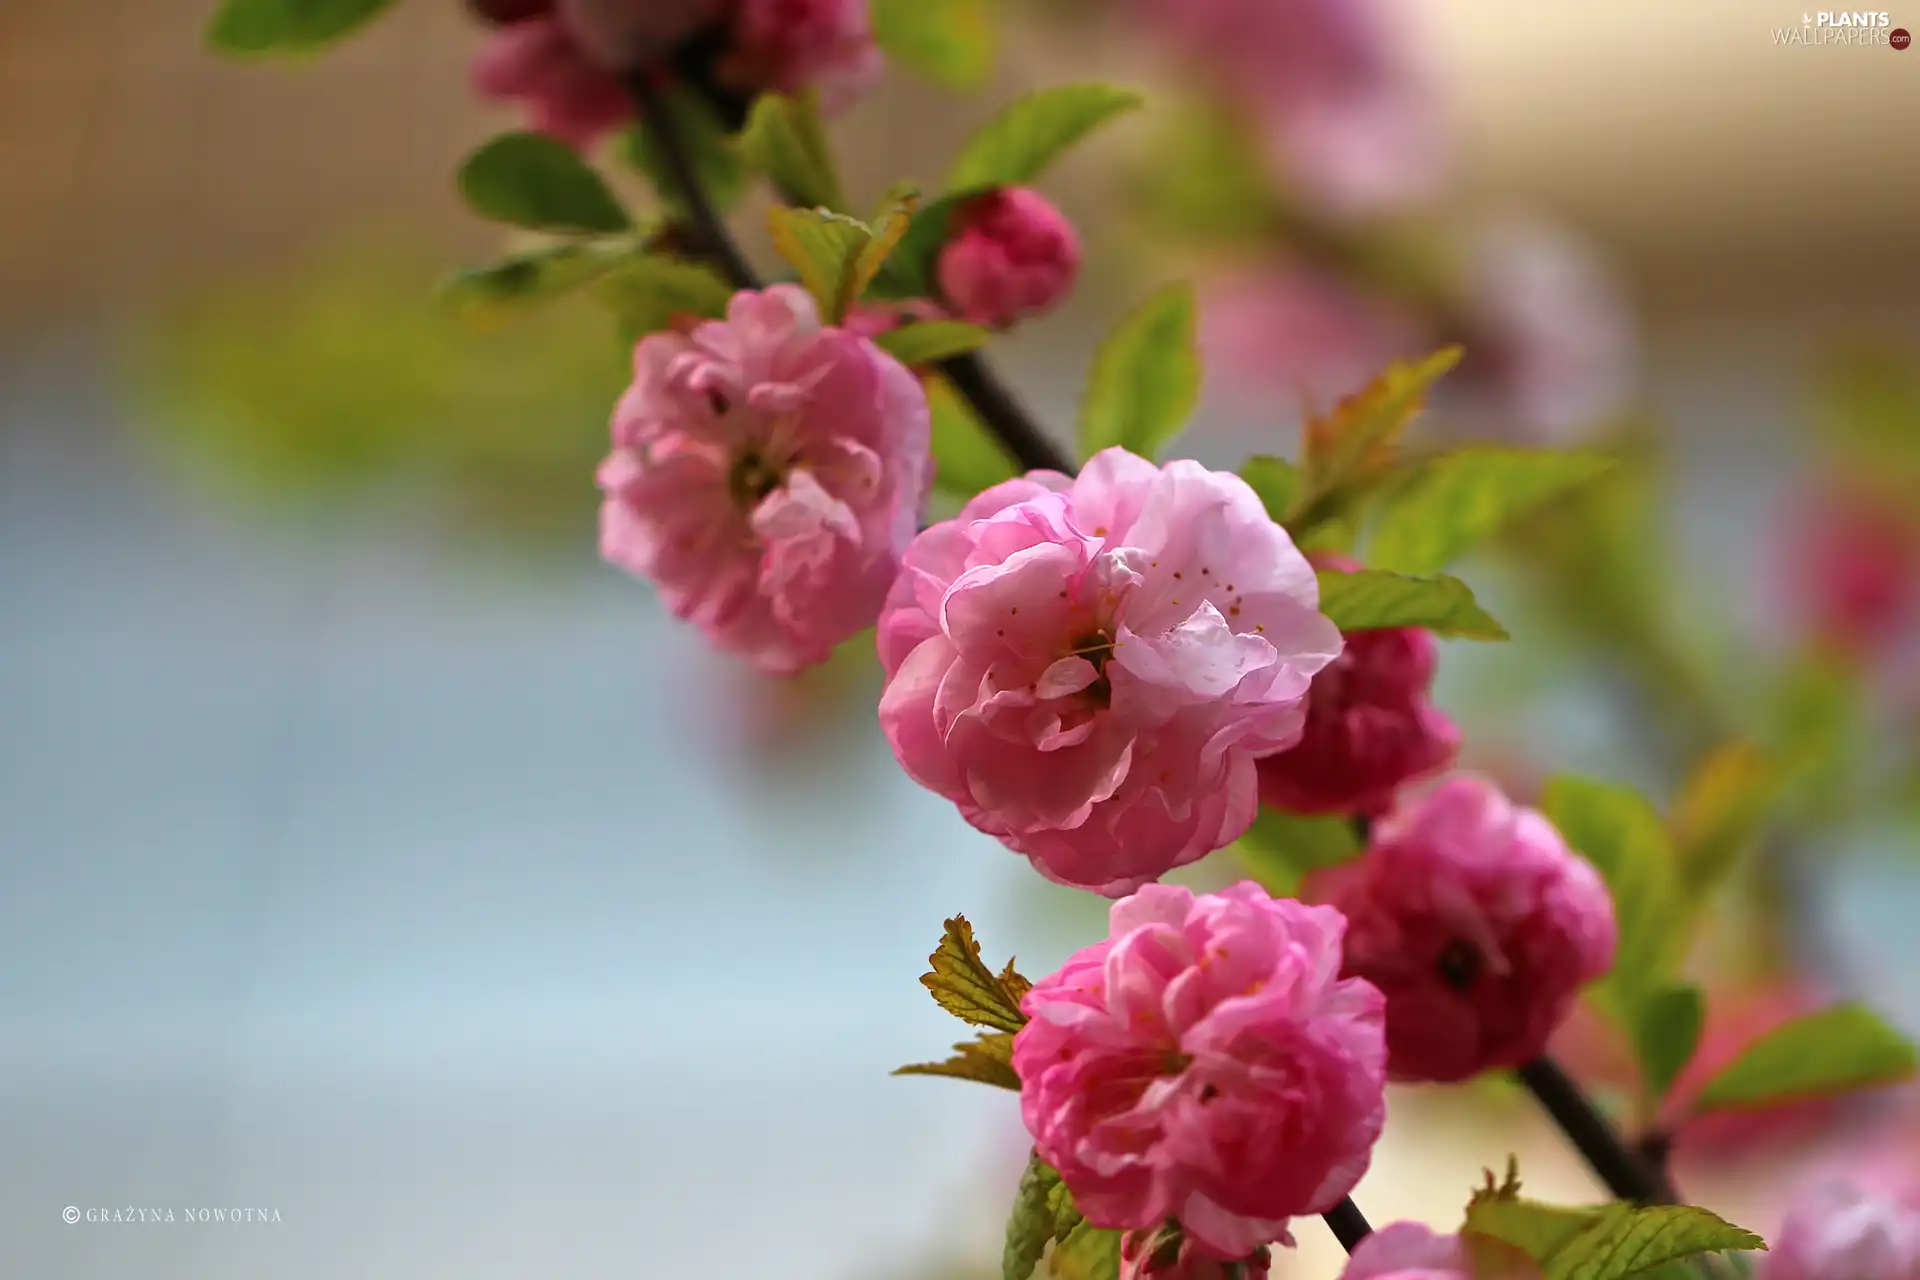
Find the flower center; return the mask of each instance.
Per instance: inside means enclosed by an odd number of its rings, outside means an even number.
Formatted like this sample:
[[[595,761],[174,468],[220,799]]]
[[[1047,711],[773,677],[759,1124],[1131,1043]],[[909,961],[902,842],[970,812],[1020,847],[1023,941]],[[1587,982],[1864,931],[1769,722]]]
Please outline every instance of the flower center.
[[[1473,986],[1482,970],[1482,959],[1479,949],[1465,939],[1456,938],[1449,941],[1441,950],[1437,958],[1437,968],[1444,981],[1455,990],[1463,991]]]
[[[749,450],[741,455],[735,462],[729,476],[729,490],[736,504],[745,509],[752,510],[770,494],[781,486],[784,478],[781,468],[757,452]]]
[[[1114,639],[1108,626],[1102,625],[1092,632],[1077,639],[1070,650],[1071,654],[1085,658],[1094,668],[1098,678],[1082,692],[1083,696],[1101,708],[1110,705],[1112,691],[1110,682],[1105,672],[1114,650]]]

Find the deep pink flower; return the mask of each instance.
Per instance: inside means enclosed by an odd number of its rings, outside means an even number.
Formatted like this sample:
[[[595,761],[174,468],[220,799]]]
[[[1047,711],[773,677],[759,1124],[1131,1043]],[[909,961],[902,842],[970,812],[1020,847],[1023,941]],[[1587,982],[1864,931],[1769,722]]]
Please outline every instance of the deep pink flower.
[[[1208,89],[1224,96],[1264,134],[1284,188],[1339,216],[1379,212],[1431,194],[1443,174],[1448,157],[1439,105],[1415,57],[1403,11],[1390,0],[1140,0],[1141,11],[1175,52],[1189,61]]]
[[[1593,867],[1574,854],[1540,812],[1515,806],[1488,781],[1457,775],[1422,796],[1408,798],[1375,828],[1369,848],[1359,860],[1310,875],[1304,896],[1339,907],[1350,918],[1345,971],[1373,982],[1387,997],[1391,1076],[1398,1081],[1458,1081],[1493,1068],[1517,1066],[1538,1055],[1571,1008],[1582,986],[1606,974],[1613,960],[1617,930],[1609,894]]]
[[[949,239],[938,255],[936,271],[940,292],[953,311],[968,322],[985,327],[1002,328],[1049,311],[1067,295],[1077,273],[1081,255],[1080,239],[1069,221],[1038,192],[1025,188],[1002,188],[967,201],[954,218]]]
[[[1770,1248],[1762,1268],[1763,1280],[1920,1280],[1920,1183],[1911,1176],[1895,1179],[1871,1176],[1837,1176],[1818,1179],[1800,1191],[1788,1210],[1777,1233],[1769,1239]]]
[[[808,88],[815,90],[824,111],[841,110],[878,78],[883,60],[872,38],[868,0],[735,0],[738,9],[733,20],[733,43],[726,74],[744,88],[793,94]]]
[[[1386,1114],[1381,997],[1367,982],[1339,978],[1342,920],[1337,912],[1271,897],[1248,881],[1213,896],[1156,883],[1113,905],[1108,939],[1082,950],[1028,993],[1022,1007],[1032,1020],[1015,1037],[1012,1062],[1022,1082],[1021,1113],[1042,1157],[1056,1168],[1088,1221],[1102,1228],[1143,1231],[1176,1217],[1188,1240],[1220,1261],[1243,1259],[1267,1242],[1292,1243],[1287,1219],[1332,1209],[1363,1175]]]
[[[1835,483],[1814,496],[1800,520],[1788,559],[1795,603],[1819,639],[1849,652],[1874,655],[1887,649],[1899,636],[1920,603],[1920,525],[1906,505],[1865,484]]]
[[[635,350],[636,377],[613,414],[613,452],[600,467],[602,553],[609,561],[654,580],[673,612],[701,627],[721,648],[743,655],[768,672],[789,673],[827,658],[836,644],[872,624],[915,529],[930,484],[928,407],[920,382],[872,343],[840,329],[822,327],[810,296],[794,285],[735,294],[725,320],[702,323],[689,335],[656,332]]]
[[[1318,589],[1311,567],[1241,478],[1182,460],[1160,467],[1116,447],[1094,456],[1076,480],[1044,470],[997,485],[915,539],[879,623],[879,650],[890,680],[879,705],[881,722],[899,760],[914,780],[955,802],[969,822],[1027,856],[1050,879],[1115,897],[1239,838],[1258,809],[1255,759],[1298,741],[1310,679],[1340,652],[1340,634],[1317,609]]]
[[[1303,737],[1298,744],[1259,763],[1262,802],[1299,814],[1358,813],[1373,816],[1387,809],[1400,785],[1447,768],[1457,753],[1460,735],[1451,721],[1427,700],[1438,658],[1431,634],[1414,628],[1348,632],[1342,654],[1314,678]],[[1359,566],[1344,559],[1315,558],[1315,564],[1348,572]]]
[[[521,105],[531,127],[583,151],[633,117],[633,103],[618,79],[593,60],[558,16],[549,13],[495,29],[471,66],[475,90],[487,98]]]
[[[1271,1262],[1270,1252],[1264,1245],[1241,1259],[1223,1261],[1211,1255],[1204,1246],[1189,1237],[1173,1223],[1168,1229],[1127,1231],[1122,1238],[1119,1280],[1268,1280]]]
[[[718,21],[737,0],[553,0],[553,5],[589,55],[601,65],[616,71],[627,71],[668,55],[706,24]]]
[[[1402,1221],[1386,1225],[1370,1233],[1354,1248],[1340,1280],[1538,1280],[1539,1269],[1519,1252],[1492,1246],[1489,1256],[1474,1257],[1458,1235],[1437,1233],[1422,1224]]]

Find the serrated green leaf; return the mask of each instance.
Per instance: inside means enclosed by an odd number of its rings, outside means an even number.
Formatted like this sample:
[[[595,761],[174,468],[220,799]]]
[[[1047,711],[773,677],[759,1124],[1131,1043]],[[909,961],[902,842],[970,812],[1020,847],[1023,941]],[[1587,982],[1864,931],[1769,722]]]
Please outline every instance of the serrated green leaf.
[[[874,238],[871,229],[859,220],[823,209],[810,210],[776,207],[769,211],[769,231],[776,249],[797,271],[803,284],[818,302],[824,322],[835,325],[843,318],[851,301],[849,293],[861,255]]]
[[[1418,361],[1394,363],[1358,391],[1342,399],[1328,415],[1310,417],[1304,432],[1304,467],[1317,505],[1331,502],[1355,485],[1389,470],[1401,435],[1424,407],[1432,386],[1458,363],[1463,353],[1460,347],[1449,347]]]
[[[1045,88],[1015,100],[983,125],[966,144],[950,170],[946,181],[948,192],[961,193],[1005,186],[1029,186],[1059,155],[1106,122],[1143,104],[1139,93],[1104,84],[1092,83]]]
[[[963,90],[978,87],[991,72],[995,51],[995,41],[988,0],[871,0],[870,13],[874,41],[889,58],[944,87]]]
[[[1019,1030],[1028,1020],[1018,1006],[1027,986],[1025,980],[1013,972],[1011,962],[1003,973],[997,975],[984,964],[970,925],[961,915],[948,919],[942,941],[930,957],[931,970],[920,979],[943,1009],[970,1023],[1011,1033]]]
[[[1117,324],[1096,353],[1079,412],[1079,443],[1083,460],[1109,447],[1121,447],[1150,460],[1184,427],[1198,399],[1202,369],[1195,339],[1195,299],[1190,285],[1172,284],[1153,295]]]
[[[682,85],[664,92],[660,109],[667,113],[709,202],[718,213],[729,213],[741,202],[750,187],[751,170],[740,139],[730,134],[725,121],[707,97]],[[674,216],[689,217],[692,211],[673,173],[643,122],[636,121],[619,132],[616,149],[630,169],[647,179],[665,208]]]
[[[764,173],[779,191],[784,202],[804,207],[844,208],[846,201],[813,95],[790,96],[766,92],[758,98],[737,143],[739,154],[748,165]]]
[[[1253,879],[1275,897],[1295,896],[1304,877],[1311,871],[1342,864],[1358,856],[1362,850],[1351,820],[1341,816],[1300,816],[1263,806],[1249,831],[1231,847]]]
[[[1050,1252],[1047,1259],[1049,1274],[1056,1280],[1117,1280],[1119,1275],[1121,1236],[1119,1231],[1097,1228],[1083,1221],[1073,1228]]]
[[[689,319],[714,319],[724,316],[733,292],[729,284],[706,266],[661,255],[637,254],[629,256],[588,286],[593,297],[616,314],[623,343],[630,346],[648,333],[669,329]]]
[[[1543,1263],[1544,1280],[1623,1280],[1679,1260],[1720,1251],[1765,1249],[1764,1239],[1704,1209],[1689,1205],[1644,1206],[1616,1203],[1601,1210],[1596,1221]]]
[[[1447,575],[1415,577],[1368,569],[1353,572],[1325,571],[1319,572],[1320,608],[1343,632],[1399,628],[1427,629],[1438,635],[1483,640],[1508,640],[1508,633],[1479,606],[1467,584]]]
[[[1633,1029],[1647,998],[1664,984],[1678,958],[1682,924],[1673,850],[1664,822],[1645,799],[1631,789],[1583,778],[1560,777],[1549,780],[1544,793],[1543,811],[1572,848],[1596,867],[1612,895],[1619,936],[1614,968],[1602,984],[1603,995],[1624,1027]]]
[[[1515,520],[1538,508],[1542,503],[1605,472],[1614,461],[1600,454],[1527,450],[1481,445],[1440,456],[1421,464],[1384,504],[1367,547],[1367,563],[1378,568],[1413,574],[1438,572]]]
[[[1049,1244],[1064,1238],[1077,1223],[1078,1215],[1074,1210],[1075,1222],[1061,1226],[1060,1209],[1063,1202],[1070,1210],[1072,1203],[1057,1172],[1036,1153],[1032,1155],[1019,1183],[1006,1231],[1003,1253],[1003,1280],[1029,1280]]]
[[[909,186],[902,186],[890,193],[870,225],[871,239],[860,251],[852,265],[850,277],[844,288],[844,307],[850,307],[861,298],[908,232],[919,199],[917,191]]]
[[[443,306],[460,318],[483,322],[511,315],[574,291],[605,275],[634,253],[630,241],[571,243],[550,245],[513,254],[497,262],[458,273],[440,285],[439,298]]]
[[[1704,1023],[1706,1002],[1699,987],[1689,984],[1676,984],[1653,992],[1638,1013],[1633,1034],[1640,1067],[1642,1093],[1649,1116],[1656,1113],[1673,1083],[1696,1053]]]
[[[541,134],[520,131],[495,137],[471,154],[460,169],[457,185],[472,210],[492,220],[539,231],[579,234],[613,234],[631,229],[631,220],[604,181],[583,159],[563,143]]]
[[[1020,1087],[1019,1077],[1011,1065],[1012,1035],[1005,1032],[986,1032],[971,1040],[955,1044],[953,1056],[941,1062],[913,1064],[896,1069],[892,1075],[928,1075],[964,1079],[1018,1091]]]
[[[950,321],[920,321],[903,325],[879,335],[875,343],[902,363],[912,367],[924,366],[980,348],[992,340],[993,332],[979,327]]]
[[[218,52],[238,57],[313,52],[355,31],[392,6],[393,0],[224,0],[205,28],[204,38],[208,46]]]
[[[1284,523],[1304,490],[1304,475],[1294,464],[1282,458],[1258,454],[1242,464],[1239,473],[1260,498],[1270,517],[1277,523]]]
[[[1899,1083],[1915,1075],[1916,1061],[1914,1045],[1870,1010],[1857,1004],[1844,1004],[1796,1019],[1759,1038],[1703,1088],[1692,1105],[1695,1113],[1751,1109]]]
[[[1017,474],[1016,465],[991,433],[978,421],[969,405],[944,378],[928,377],[924,381],[928,397],[931,422],[931,448],[935,466],[935,484],[942,492],[967,499]]]
[[[1671,823],[1682,889],[1696,905],[1714,889],[1752,847],[1764,826],[1779,789],[1780,773],[1772,761],[1749,743],[1733,742],[1715,750],[1694,770],[1675,802]]]

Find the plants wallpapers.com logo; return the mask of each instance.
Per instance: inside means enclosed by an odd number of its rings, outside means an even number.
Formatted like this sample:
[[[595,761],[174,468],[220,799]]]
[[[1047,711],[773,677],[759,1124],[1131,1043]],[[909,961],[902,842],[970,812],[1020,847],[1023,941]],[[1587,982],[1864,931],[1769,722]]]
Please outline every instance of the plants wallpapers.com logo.
[[[1892,15],[1885,11],[1803,11],[1800,26],[1775,27],[1772,34],[1775,45],[1882,47],[1904,50],[1911,45],[1910,33],[1906,29],[1893,27]]]

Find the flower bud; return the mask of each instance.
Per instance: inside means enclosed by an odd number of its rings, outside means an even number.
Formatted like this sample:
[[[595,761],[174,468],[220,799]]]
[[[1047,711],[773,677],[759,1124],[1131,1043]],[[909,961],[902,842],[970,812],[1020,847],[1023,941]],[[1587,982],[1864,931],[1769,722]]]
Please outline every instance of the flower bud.
[[[1312,874],[1303,896],[1339,908],[1349,919],[1343,971],[1374,983],[1386,995],[1390,1075],[1397,1082],[1456,1082],[1490,1069],[1520,1066],[1541,1053],[1585,985],[1607,973],[1618,936],[1611,899],[1595,868],[1573,853],[1542,813],[1514,805],[1488,781],[1458,775],[1424,795],[1406,800],[1374,828],[1370,848],[1356,861]]]
[[[740,0],[732,25],[733,46],[723,74],[735,87],[752,92],[771,91],[793,95],[809,88],[815,91],[822,109],[830,113],[843,108],[878,77],[883,61],[871,33],[868,0]]]
[[[1791,585],[1799,609],[1819,639],[1849,653],[1871,655],[1883,652],[1896,640],[1920,602],[1920,525],[1900,503],[1865,484],[1837,485],[1816,497],[1804,513],[1790,560]]]
[[[935,272],[943,298],[963,320],[986,327],[1003,328],[1053,309],[1072,287],[1082,250],[1075,229],[1051,203],[1030,188],[1004,188],[970,200],[956,215],[950,239],[940,252]]]
[[[590,58],[560,18],[552,14],[530,18],[495,30],[471,66],[475,89],[486,98],[519,104],[532,127],[583,151],[633,116],[633,105],[622,83]]]

